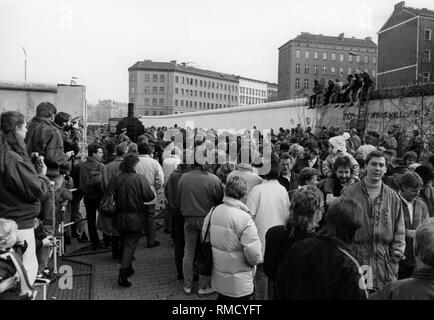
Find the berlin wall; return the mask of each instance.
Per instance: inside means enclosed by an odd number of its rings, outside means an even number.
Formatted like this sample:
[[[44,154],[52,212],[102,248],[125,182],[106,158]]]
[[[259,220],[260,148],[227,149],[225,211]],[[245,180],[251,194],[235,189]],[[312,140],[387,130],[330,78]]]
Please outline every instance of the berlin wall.
[[[83,116],[83,109],[85,98],[85,86],[40,83],[28,82],[10,82],[0,81],[0,112],[12,110],[22,112],[28,121],[35,116],[38,104],[42,102],[51,102],[56,106],[58,111],[66,112],[71,114],[73,118],[79,116]]]
[[[213,110],[163,116],[148,116],[140,118],[146,128],[154,125],[156,127],[162,126],[171,127],[176,124],[180,127],[185,127],[227,129],[251,129],[254,125],[258,129],[272,129],[276,131],[279,127],[294,128],[299,122],[304,129],[309,126],[315,129],[324,126],[328,128],[333,127],[342,131],[356,126],[358,115],[358,106],[340,108],[342,104],[331,104],[324,107],[313,109],[307,109],[307,99],[295,99],[247,106],[235,107],[228,109]],[[434,95],[429,96],[370,100],[368,110],[367,129],[385,133],[389,128],[393,127],[406,131],[411,131],[415,128],[408,119],[422,119],[424,128],[434,134],[434,124],[433,120],[434,108]],[[423,111],[421,106],[426,107]]]

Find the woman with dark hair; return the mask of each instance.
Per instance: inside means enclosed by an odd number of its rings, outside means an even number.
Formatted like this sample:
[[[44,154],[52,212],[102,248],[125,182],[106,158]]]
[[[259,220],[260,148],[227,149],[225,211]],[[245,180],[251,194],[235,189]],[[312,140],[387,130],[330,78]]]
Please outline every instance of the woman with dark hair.
[[[264,257],[264,270],[270,283],[268,287],[273,288],[276,276],[282,261],[289,250],[295,242],[312,236],[316,230],[322,217],[324,209],[324,200],[321,192],[318,188],[308,185],[297,190],[294,195],[290,205],[290,216],[285,225],[278,225],[271,228],[267,231],[265,239],[266,247]]]
[[[325,222],[324,226],[315,237],[311,237],[300,241],[294,244],[285,257],[276,276],[275,299],[301,300],[359,300],[368,298],[364,279],[361,273],[361,268],[350,248],[353,244],[356,231],[361,227],[362,210],[359,204],[352,199],[341,197],[330,206],[325,217]]]
[[[108,189],[115,191],[116,211],[114,221],[114,225],[120,234],[121,250],[121,267],[119,273],[118,282],[119,286],[130,287],[131,285],[127,278],[133,274],[132,261],[141,235],[145,228],[145,207],[144,203],[153,200],[155,196],[145,176],[136,173],[136,166],[139,161],[138,155],[134,154],[126,154],[119,168],[120,172],[119,176],[115,176],[110,180]]]
[[[48,191],[48,180],[45,176],[47,169],[41,156],[38,161],[41,166],[41,174],[38,175],[27,153],[24,140],[27,130],[27,126],[23,114],[15,111],[8,111],[1,114],[0,147],[0,218],[10,219],[16,222],[18,226],[18,236],[20,241],[26,241],[27,245],[27,249],[23,255],[23,264],[27,272],[31,284],[33,284],[36,278],[38,267],[36,252],[34,230],[34,218],[38,216],[41,209],[41,200]]]

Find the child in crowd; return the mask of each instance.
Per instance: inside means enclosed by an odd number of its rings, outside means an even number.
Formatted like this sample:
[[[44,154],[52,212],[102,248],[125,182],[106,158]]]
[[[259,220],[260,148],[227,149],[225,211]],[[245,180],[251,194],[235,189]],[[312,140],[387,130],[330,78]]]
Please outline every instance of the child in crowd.
[[[333,168],[334,163],[337,157],[343,156],[347,156],[350,160],[352,166],[350,183],[352,183],[360,180],[359,177],[359,165],[352,155],[347,152],[346,142],[350,136],[346,131],[343,135],[333,137],[328,140],[330,145],[329,150],[329,154],[323,163],[323,173],[327,178],[333,177],[334,173]]]
[[[22,255],[25,251],[27,246],[27,242],[19,243],[17,234],[18,226],[13,220],[0,218],[0,300],[10,300],[31,299],[34,295],[34,290],[28,279],[26,270],[24,268],[22,262]]]

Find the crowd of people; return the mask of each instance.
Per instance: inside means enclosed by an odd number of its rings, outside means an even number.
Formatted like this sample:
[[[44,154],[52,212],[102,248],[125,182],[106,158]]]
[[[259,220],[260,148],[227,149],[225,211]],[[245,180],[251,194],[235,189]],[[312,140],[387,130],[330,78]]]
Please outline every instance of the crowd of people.
[[[349,101],[348,107],[358,104],[367,100],[368,91],[373,88],[373,82],[368,73],[366,72],[361,73],[349,74],[346,79],[347,81],[345,84],[338,78],[334,80],[333,79],[329,79],[326,87],[324,78],[319,81],[315,79],[313,89],[312,87],[313,94],[309,96],[309,108],[322,107],[332,103],[344,103],[339,106],[344,108]]]
[[[309,128],[284,129],[266,134],[254,128],[239,135],[229,132],[219,133],[214,129],[165,128],[146,128],[135,118],[130,104],[129,115],[118,126],[117,134],[102,137],[87,146],[87,158],[81,162],[77,157],[77,139],[68,114],[58,112],[52,103],[42,103],[37,108],[35,118],[27,125],[22,114],[11,110],[1,115],[0,154],[0,298],[22,297],[38,278],[48,277],[47,263],[53,243],[53,219],[70,219],[75,223],[67,238],[76,237],[83,242],[90,238],[92,248],[111,247],[113,259],[121,264],[116,280],[119,286],[130,287],[135,252],[142,236],[146,234],[147,248],[159,247],[156,232],[156,209],[164,210],[163,230],[171,234],[174,245],[174,264],[185,294],[191,294],[196,276],[199,282],[198,296],[216,293],[221,300],[283,299],[433,299],[434,267],[434,154],[426,146],[417,131],[409,141],[399,140],[392,130],[382,137],[376,132],[359,133],[355,130],[341,132],[319,128],[315,133]],[[213,263],[211,275],[194,274],[198,243],[207,241],[211,244]],[[81,199],[85,206],[86,229],[80,210]],[[110,200],[115,203],[113,212],[106,207]],[[22,269],[10,256],[22,259]],[[62,210],[66,205],[69,216]]]

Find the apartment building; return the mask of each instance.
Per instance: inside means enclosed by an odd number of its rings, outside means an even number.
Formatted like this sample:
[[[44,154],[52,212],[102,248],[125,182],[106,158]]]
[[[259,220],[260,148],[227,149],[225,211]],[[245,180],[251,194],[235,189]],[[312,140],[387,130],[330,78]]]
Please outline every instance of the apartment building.
[[[129,73],[129,101],[135,103],[136,116],[163,115],[217,109],[229,108],[239,105],[239,82],[236,76],[203,69],[195,68],[185,63],[177,64],[176,60],[169,62],[154,62],[151,60],[138,61],[128,69]]]
[[[347,75],[365,71],[369,73],[373,79],[375,79],[377,70],[377,46],[369,36],[364,39],[346,38],[342,32],[338,37],[312,34],[303,31],[300,35],[279,47],[278,78],[278,100],[284,100],[307,96],[311,94],[314,80],[316,79],[325,83],[330,79],[341,79],[344,83]]]
[[[378,64],[377,87],[383,88],[413,84],[423,82],[432,82],[434,71],[433,57],[434,45],[433,33],[434,27],[434,11],[425,8],[417,9],[405,6],[405,2],[401,1],[394,6],[394,10],[378,33]]]

